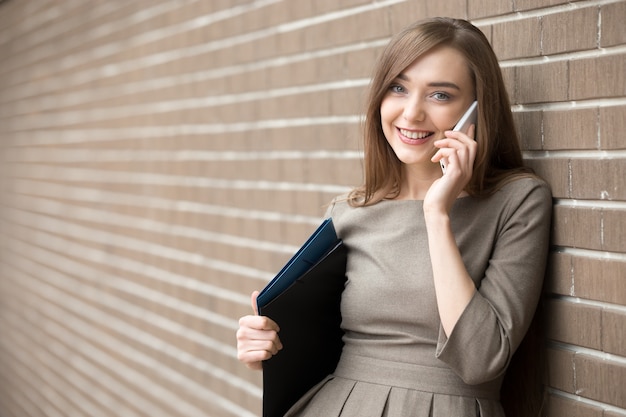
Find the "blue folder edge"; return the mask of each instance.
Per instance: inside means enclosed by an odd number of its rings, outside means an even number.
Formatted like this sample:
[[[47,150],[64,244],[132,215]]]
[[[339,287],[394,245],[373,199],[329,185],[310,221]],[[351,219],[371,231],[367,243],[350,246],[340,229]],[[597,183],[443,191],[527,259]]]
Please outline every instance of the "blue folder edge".
[[[266,286],[260,293],[257,298],[257,303],[258,311],[261,312],[262,307],[266,305],[285,290],[317,262],[331,247],[338,240],[332,218],[327,218],[322,223],[278,273]]]

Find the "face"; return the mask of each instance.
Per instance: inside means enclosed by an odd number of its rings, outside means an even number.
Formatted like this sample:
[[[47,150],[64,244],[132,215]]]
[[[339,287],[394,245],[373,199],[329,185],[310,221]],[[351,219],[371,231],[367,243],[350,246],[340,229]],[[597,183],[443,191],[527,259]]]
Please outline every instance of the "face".
[[[445,136],[444,131],[452,129],[473,101],[475,95],[473,82],[465,58],[456,49],[449,47],[439,47],[421,56],[402,72],[390,86],[381,104],[380,112],[383,131],[388,142],[401,162],[409,166],[420,165],[425,168],[440,171],[439,164],[435,164],[430,160],[437,150],[433,143]]]

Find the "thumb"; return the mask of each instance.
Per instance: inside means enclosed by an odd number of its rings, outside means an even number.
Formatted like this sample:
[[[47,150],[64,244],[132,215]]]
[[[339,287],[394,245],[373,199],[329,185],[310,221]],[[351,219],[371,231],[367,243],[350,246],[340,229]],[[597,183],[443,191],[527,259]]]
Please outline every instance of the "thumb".
[[[259,292],[260,291],[253,291],[251,295],[251,304],[255,315],[258,315],[257,296],[258,298]]]

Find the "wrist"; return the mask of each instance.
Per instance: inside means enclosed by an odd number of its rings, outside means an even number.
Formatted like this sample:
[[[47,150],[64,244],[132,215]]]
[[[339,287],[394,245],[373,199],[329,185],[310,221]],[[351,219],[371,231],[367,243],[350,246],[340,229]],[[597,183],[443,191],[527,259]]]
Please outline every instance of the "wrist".
[[[429,217],[433,219],[445,218],[449,217],[449,213],[444,204],[438,204],[430,202],[425,200],[423,205],[423,209],[424,215],[428,221]]]
[[[449,228],[450,222],[450,218],[448,212],[444,210],[433,208],[424,208],[424,214],[425,222],[428,229],[433,229]]]

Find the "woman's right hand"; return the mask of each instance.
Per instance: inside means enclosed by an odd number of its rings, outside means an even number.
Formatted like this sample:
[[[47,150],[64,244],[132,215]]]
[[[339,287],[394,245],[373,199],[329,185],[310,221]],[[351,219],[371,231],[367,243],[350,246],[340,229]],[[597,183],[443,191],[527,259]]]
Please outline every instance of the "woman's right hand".
[[[255,314],[242,317],[239,321],[239,328],[237,332],[237,343],[238,359],[251,369],[262,370],[262,361],[266,360],[270,358],[281,350],[283,346],[278,336],[279,328],[274,321],[267,317],[258,315],[256,300],[259,292],[255,291],[251,296],[252,307]]]

